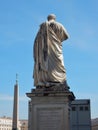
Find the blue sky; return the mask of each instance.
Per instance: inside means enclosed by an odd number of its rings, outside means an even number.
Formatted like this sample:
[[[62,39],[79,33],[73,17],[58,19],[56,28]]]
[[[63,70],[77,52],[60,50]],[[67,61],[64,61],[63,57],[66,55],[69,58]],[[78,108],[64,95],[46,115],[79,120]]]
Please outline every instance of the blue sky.
[[[63,46],[64,62],[67,73],[67,81],[71,91],[76,95],[76,99],[91,99],[91,117],[94,118],[98,117],[98,102],[97,104],[98,98],[98,32],[98,9],[97,4],[98,6],[98,0],[39,0],[34,0],[36,1],[30,0],[0,0],[0,105],[0,116],[12,116],[13,104],[13,98],[14,86],[16,78],[16,73],[18,73],[19,91],[20,100],[19,101],[19,118],[24,119],[28,118],[28,99],[25,93],[30,92],[33,87],[33,81],[32,77],[33,71],[33,45],[34,39],[41,23],[46,20],[48,14],[54,13],[57,17],[57,21],[63,24],[69,33],[70,37],[67,41],[63,42]]]

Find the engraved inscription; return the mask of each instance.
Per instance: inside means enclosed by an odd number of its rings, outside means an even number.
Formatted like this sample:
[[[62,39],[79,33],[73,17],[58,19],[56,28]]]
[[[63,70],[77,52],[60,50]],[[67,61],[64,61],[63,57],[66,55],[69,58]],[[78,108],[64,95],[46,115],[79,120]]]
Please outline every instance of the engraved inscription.
[[[37,113],[38,114],[37,117],[38,123],[38,127],[37,125],[38,130],[61,130],[62,129],[63,117],[63,111],[60,107],[60,109],[56,109],[53,108],[49,109],[39,109]]]

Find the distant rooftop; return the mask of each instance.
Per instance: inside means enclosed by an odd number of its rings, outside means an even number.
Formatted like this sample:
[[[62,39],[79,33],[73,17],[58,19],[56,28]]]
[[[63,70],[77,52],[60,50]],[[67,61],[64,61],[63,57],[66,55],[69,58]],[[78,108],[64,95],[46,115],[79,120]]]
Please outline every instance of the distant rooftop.
[[[0,118],[3,119],[13,119],[11,117],[3,116],[1,117]]]
[[[97,127],[98,123],[98,118],[94,118],[96,119],[92,119],[92,126],[95,126],[96,125]]]

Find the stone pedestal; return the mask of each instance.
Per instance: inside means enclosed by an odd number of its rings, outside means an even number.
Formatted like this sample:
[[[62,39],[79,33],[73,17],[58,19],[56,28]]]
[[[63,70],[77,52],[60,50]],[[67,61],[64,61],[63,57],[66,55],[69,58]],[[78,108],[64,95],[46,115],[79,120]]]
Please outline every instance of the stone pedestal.
[[[72,92],[68,91],[52,91],[40,89],[34,89],[36,90],[32,90],[31,93],[27,93],[27,95],[31,100],[29,102],[29,117],[28,124],[29,130],[70,130],[70,102],[75,98]]]

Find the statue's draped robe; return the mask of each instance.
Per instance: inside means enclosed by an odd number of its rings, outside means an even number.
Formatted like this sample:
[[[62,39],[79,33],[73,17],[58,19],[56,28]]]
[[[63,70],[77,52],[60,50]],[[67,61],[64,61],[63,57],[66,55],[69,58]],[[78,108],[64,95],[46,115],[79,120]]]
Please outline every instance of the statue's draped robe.
[[[55,85],[59,83],[64,83],[66,80],[66,74],[63,61],[62,46],[62,41],[66,40],[68,37],[68,35],[66,31],[63,26],[59,23],[54,21],[50,22],[46,22],[40,25],[40,28],[37,35],[35,39],[34,46],[34,63],[35,61],[34,68],[34,75],[33,73],[34,79],[34,85],[37,86],[48,86]]]

